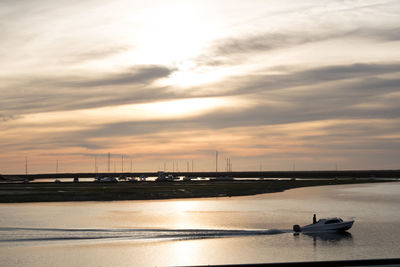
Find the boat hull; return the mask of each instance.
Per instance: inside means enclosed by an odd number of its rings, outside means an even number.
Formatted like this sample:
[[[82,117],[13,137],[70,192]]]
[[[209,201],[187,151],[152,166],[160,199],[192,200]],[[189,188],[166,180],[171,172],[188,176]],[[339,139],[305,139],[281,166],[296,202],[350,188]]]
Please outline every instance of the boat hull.
[[[312,224],[302,227],[301,228],[301,232],[312,232],[331,231],[345,231],[349,230],[352,226],[354,222],[355,221],[347,221],[343,222],[330,224]]]

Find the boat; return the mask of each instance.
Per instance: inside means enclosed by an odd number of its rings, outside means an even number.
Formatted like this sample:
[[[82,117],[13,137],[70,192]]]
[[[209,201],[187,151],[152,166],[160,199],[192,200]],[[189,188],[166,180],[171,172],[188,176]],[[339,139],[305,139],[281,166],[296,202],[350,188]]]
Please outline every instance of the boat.
[[[128,178],[124,175],[120,175],[122,176],[118,177],[118,181],[126,181],[127,179]]]
[[[293,231],[296,232],[314,232],[335,231],[344,231],[349,230],[352,226],[354,222],[354,220],[344,221],[340,218],[336,217],[334,218],[324,218],[320,219],[314,223],[301,227],[298,225],[294,225],[293,227]]]
[[[97,176],[94,181],[95,182],[117,182],[119,181],[115,178],[111,176],[109,177],[103,177]]]
[[[118,182],[118,181],[115,177],[109,176],[111,177],[105,177],[100,180],[100,182]]]

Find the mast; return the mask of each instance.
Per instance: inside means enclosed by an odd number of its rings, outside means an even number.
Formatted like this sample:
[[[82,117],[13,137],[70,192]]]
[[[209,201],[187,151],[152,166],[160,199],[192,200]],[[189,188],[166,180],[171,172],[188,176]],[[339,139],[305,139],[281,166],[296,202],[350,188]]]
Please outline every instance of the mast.
[[[25,157],[25,171],[26,177],[28,174],[28,160],[26,155]]]
[[[97,175],[97,155],[95,155],[94,162],[94,171]]]
[[[218,151],[216,151],[216,175],[218,172]]]
[[[110,152],[108,152],[108,173],[110,173]]]

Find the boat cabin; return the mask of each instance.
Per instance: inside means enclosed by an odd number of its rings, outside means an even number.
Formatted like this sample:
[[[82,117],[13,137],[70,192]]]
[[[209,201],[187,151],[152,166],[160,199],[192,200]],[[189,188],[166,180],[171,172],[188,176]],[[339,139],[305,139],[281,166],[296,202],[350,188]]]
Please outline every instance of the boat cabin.
[[[329,224],[340,223],[344,221],[340,218],[329,218],[327,219],[322,219],[318,220],[317,224],[318,223]]]

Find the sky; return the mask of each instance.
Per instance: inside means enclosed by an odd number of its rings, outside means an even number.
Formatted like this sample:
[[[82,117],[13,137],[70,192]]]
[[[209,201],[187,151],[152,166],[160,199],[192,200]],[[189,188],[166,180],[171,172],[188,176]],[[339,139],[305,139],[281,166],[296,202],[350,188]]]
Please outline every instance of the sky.
[[[253,0],[249,1],[229,0],[128,0],[18,0],[1,0],[0,9],[0,174],[25,173],[25,158],[29,173],[108,171],[107,153],[111,153],[111,170],[122,171],[190,170],[199,171],[215,170],[215,150],[219,156],[219,170],[226,170],[226,158],[230,159],[233,170],[265,170],[400,169],[400,2],[396,0]]]

